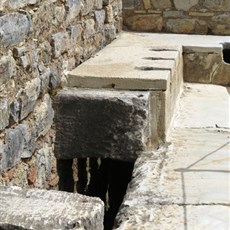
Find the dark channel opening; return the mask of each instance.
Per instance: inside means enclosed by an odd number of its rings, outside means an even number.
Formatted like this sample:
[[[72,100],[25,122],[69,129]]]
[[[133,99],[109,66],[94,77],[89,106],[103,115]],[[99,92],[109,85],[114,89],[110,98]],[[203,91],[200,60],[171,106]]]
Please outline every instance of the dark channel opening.
[[[133,170],[134,166],[134,162],[127,162],[109,159],[93,158],[81,158],[83,159],[67,160],[58,160],[59,186],[59,190],[64,191],[73,192],[77,192],[84,195],[98,197],[104,202],[105,206],[104,226],[104,230],[111,230],[113,227],[115,218],[119,210],[121,204],[125,195],[128,184],[131,180]]]
[[[224,43],[223,46],[223,58],[224,62],[230,64],[230,43]]]

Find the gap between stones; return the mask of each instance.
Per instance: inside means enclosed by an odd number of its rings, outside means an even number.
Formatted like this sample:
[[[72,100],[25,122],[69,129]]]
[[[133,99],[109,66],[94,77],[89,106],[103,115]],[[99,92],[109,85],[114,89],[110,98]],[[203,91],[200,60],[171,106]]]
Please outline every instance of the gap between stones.
[[[107,158],[103,159],[99,158],[78,158],[80,159],[62,160],[58,160],[58,165],[57,163],[59,178],[60,176],[59,185],[59,191],[77,192],[81,194],[89,196],[98,197],[104,202],[105,207],[104,226],[104,230],[111,230],[113,227],[115,218],[119,210],[121,204],[125,195],[128,184],[131,180],[134,166],[134,162],[128,162],[115,160]]]

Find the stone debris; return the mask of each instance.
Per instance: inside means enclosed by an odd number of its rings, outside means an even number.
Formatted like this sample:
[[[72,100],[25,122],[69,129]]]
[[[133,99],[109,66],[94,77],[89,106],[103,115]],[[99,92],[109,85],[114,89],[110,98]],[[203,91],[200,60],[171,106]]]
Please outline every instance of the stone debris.
[[[39,230],[44,229],[48,230],[61,229],[70,229],[81,230],[85,229],[90,230],[103,230],[104,206],[103,202],[98,198],[88,197],[75,193],[76,194],[57,191],[50,191],[35,189],[26,190],[18,187],[13,186],[11,187],[0,187],[0,228],[4,230],[15,229],[28,229]]]

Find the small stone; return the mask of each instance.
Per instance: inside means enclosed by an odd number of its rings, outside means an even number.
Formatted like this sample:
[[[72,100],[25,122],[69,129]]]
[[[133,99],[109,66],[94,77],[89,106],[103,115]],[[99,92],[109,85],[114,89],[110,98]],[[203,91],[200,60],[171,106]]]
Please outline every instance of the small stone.
[[[56,58],[60,57],[63,53],[67,51],[70,45],[70,41],[69,36],[67,32],[59,32],[57,33],[52,36],[52,40],[51,45],[52,43],[54,56]]]
[[[21,101],[21,108],[20,115],[20,119],[24,119],[30,112],[32,112],[35,106],[35,105],[40,93],[41,82],[39,78],[36,78],[26,83],[25,87],[22,91],[19,97]]]
[[[96,21],[96,30],[99,31],[103,31],[104,29],[105,15],[105,11],[103,10],[99,11],[96,11],[94,12]]]
[[[88,39],[94,35],[95,35],[95,21],[93,19],[89,19],[85,21],[85,29],[83,33],[83,37],[84,39]]]
[[[0,85],[3,84],[12,77],[16,75],[16,63],[14,59],[10,54],[9,56],[5,56],[1,57],[0,62]]]
[[[79,15],[81,8],[80,0],[67,0],[66,2],[67,18],[67,22],[70,22],[74,20]]]
[[[152,31],[158,32],[162,30],[163,24],[163,19],[161,15],[155,14],[156,15],[153,14],[149,15],[136,15],[129,17],[124,20],[124,25],[128,28],[135,31],[149,31],[154,32]]]
[[[168,32],[177,33],[193,33],[195,30],[195,22],[197,22],[193,19],[169,19],[166,24],[166,27]]]
[[[9,125],[9,109],[7,101],[0,101],[0,130],[2,130],[7,126]]]
[[[178,0],[173,0],[176,8],[178,10],[182,10],[187,11],[191,8],[199,3],[199,0],[182,0],[184,1]]]

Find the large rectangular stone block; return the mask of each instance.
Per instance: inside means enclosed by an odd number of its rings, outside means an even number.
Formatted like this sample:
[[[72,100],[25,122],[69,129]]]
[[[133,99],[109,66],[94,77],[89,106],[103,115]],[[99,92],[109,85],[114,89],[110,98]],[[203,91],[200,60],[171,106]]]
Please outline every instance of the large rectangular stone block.
[[[48,230],[61,229],[77,229],[98,230],[102,230],[103,228],[104,206],[102,201],[98,198],[88,197],[75,193],[76,194],[57,191],[51,191],[35,189],[26,190],[15,186],[13,187],[0,187],[0,229],[4,230],[15,229],[28,229],[39,230],[44,229]]]
[[[107,90],[85,89],[68,88],[63,90],[56,96],[55,105],[56,114],[55,119],[57,133],[56,138],[55,150],[57,158],[62,159],[66,159],[86,157],[97,157],[127,160],[128,161],[136,159],[137,155],[147,148],[152,146],[152,142],[157,140],[153,136],[157,134],[157,125],[153,121],[158,119],[152,117],[151,106],[152,97],[150,92],[138,91],[123,91]]]

